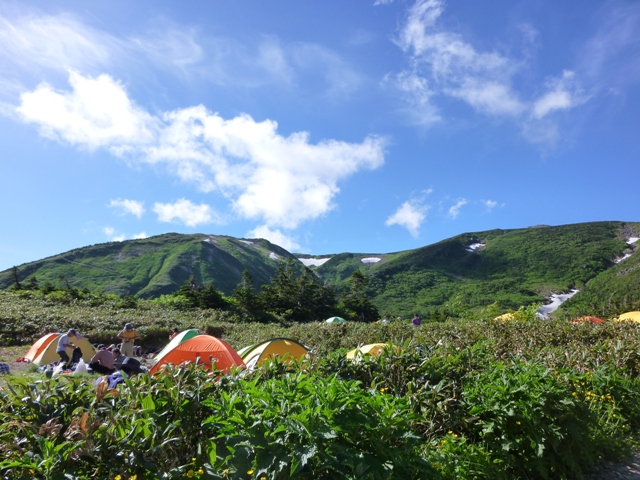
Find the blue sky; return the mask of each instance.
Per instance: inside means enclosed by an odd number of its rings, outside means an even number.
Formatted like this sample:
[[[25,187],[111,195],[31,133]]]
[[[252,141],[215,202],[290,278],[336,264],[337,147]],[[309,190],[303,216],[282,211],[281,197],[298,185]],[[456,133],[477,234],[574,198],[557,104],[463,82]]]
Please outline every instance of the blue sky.
[[[1,3],[0,9],[0,270],[87,245],[151,236],[169,232],[221,234],[247,238],[263,237],[293,252],[323,254],[347,252],[386,253],[420,247],[465,232],[606,220],[638,221],[640,134],[640,2],[607,2],[382,0],[264,1],[40,1]]]

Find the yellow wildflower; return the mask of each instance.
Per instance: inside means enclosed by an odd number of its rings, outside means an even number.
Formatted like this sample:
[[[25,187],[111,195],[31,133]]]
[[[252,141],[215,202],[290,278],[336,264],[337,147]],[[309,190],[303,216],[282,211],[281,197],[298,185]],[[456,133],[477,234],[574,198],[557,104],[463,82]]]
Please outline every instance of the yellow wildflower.
[[[201,466],[197,472],[200,475],[202,475],[204,472],[203,468]]]
[[[254,470],[252,469],[248,471],[247,472],[248,475],[252,475],[254,472]]]
[[[521,425],[521,422],[519,421],[516,422],[517,425]]]
[[[122,476],[121,478],[121,474],[120,476],[119,474],[115,476],[114,479],[115,480],[121,480]]]
[[[191,469],[187,471],[186,475],[190,478],[194,476],[194,471]]]

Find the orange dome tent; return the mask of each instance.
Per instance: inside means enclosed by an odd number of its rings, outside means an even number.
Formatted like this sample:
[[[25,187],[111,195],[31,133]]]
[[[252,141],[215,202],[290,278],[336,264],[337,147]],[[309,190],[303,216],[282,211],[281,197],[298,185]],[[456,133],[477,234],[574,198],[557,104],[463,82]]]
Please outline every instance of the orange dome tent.
[[[59,333],[50,333],[45,335],[36,341],[30,348],[23,358],[29,362],[33,362],[52,341],[58,338]]]
[[[589,323],[594,324],[604,323],[606,321],[598,317],[592,316],[584,316],[576,319],[571,322],[573,324]]]
[[[212,363],[217,369],[227,373],[232,366],[245,366],[243,360],[231,346],[221,339],[208,335],[198,335],[177,345],[170,351],[165,354],[150,370],[151,374],[158,372],[164,364],[170,364],[178,365],[187,362],[196,362],[208,370],[212,370]]]

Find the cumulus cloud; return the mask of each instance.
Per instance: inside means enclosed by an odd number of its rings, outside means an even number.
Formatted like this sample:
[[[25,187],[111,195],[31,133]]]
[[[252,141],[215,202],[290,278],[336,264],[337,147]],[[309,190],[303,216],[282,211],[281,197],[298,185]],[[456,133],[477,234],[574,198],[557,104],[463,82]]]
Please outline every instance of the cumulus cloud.
[[[114,200],[111,200],[108,206],[112,208],[117,208],[121,210],[122,214],[131,214],[135,216],[140,219],[145,212],[144,203],[139,201],[126,199],[118,199]]]
[[[72,72],[70,76],[71,92],[58,92],[43,84],[33,92],[25,93],[17,110],[25,121],[38,125],[43,136],[91,149],[102,147],[117,155],[125,155],[131,160],[162,165],[185,182],[192,184],[204,192],[218,192],[229,200],[234,211],[244,218],[261,221],[270,228],[296,228],[301,222],[323,216],[334,208],[334,199],[339,192],[339,182],[364,169],[376,169],[384,163],[385,139],[373,136],[367,137],[359,144],[330,139],[311,144],[307,131],[284,136],[278,133],[278,123],[272,120],[257,121],[245,113],[227,120],[201,106],[180,109],[153,116],[134,104],[128,97],[123,86],[107,75],[91,78]]]
[[[449,208],[448,213],[449,217],[456,219],[458,216],[462,207],[468,203],[467,199],[462,198],[457,201],[457,203]]]
[[[147,233],[143,231],[137,234],[135,234],[131,237],[134,239],[144,239],[148,237]]]
[[[158,221],[163,222],[172,223],[170,222],[181,223],[190,227],[195,227],[199,225],[209,224],[215,222],[219,222],[218,216],[210,206],[206,204],[197,205],[188,200],[183,198],[173,203],[163,203],[155,202],[153,210],[158,216]]]
[[[291,252],[298,251],[300,246],[295,239],[279,230],[280,229],[273,230],[266,226],[262,225],[257,227],[248,233],[247,236],[253,238],[263,238]]]
[[[122,86],[108,75],[101,75],[95,78],[85,77],[71,70],[68,80],[73,90],[69,92],[58,92],[45,82],[32,91],[21,94],[17,112],[25,122],[36,124],[43,136],[93,150],[100,147],[104,147],[119,155],[131,149],[135,146],[151,142],[155,135],[155,118],[134,105],[128,97]]]
[[[417,237],[419,234],[420,228],[425,220],[429,206],[422,204],[418,201],[412,200],[404,202],[385,222],[386,226],[398,225],[407,229],[413,237]]]

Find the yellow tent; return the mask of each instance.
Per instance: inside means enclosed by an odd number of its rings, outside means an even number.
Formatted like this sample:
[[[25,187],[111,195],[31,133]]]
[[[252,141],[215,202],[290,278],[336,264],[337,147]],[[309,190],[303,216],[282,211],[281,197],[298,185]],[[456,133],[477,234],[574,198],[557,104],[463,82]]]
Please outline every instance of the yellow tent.
[[[49,344],[54,341],[59,337],[59,333],[49,333],[38,340],[32,345],[24,357],[27,361],[32,362],[36,359]]]
[[[640,324],[640,311],[631,311],[620,315],[618,318],[619,321],[630,321],[639,322]]]
[[[285,361],[293,359],[300,359],[310,352],[308,348],[294,340],[283,338],[275,338],[263,342],[259,344],[243,348],[238,352],[244,362],[249,369],[263,362],[276,356],[285,357]]]
[[[371,344],[365,345],[359,348],[354,349],[350,351],[346,354],[346,358],[352,360],[365,355],[363,354],[368,354],[374,356],[379,355],[383,350],[389,346],[388,344],[384,343],[375,343]]]
[[[58,344],[58,339],[56,338],[49,342],[49,343],[39,354],[33,361],[32,363],[38,365],[45,365],[50,363],[59,361],[60,358],[56,352]],[[80,348],[82,351],[82,358],[87,364],[96,352],[96,350],[86,337],[78,338],[72,339],[73,344]],[[67,353],[71,359],[73,349],[67,348]]]
[[[512,313],[505,313],[494,318],[494,320],[500,320],[504,321],[513,320],[514,318],[514,314]]]

